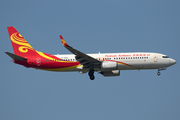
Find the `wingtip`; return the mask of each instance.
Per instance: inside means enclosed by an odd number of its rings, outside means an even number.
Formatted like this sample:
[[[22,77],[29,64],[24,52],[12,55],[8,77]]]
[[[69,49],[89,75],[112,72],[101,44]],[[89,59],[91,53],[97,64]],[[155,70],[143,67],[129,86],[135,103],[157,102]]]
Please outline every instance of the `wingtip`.
[[[14,26],[7,26],[7,28],[14,28]]]
[[[62,35],[60,35],[60,39],[63,39]]]
[[[63,38],[61,34],[60,37],[61,41],[64,46],[68,46],[68,45],[64,39]]]

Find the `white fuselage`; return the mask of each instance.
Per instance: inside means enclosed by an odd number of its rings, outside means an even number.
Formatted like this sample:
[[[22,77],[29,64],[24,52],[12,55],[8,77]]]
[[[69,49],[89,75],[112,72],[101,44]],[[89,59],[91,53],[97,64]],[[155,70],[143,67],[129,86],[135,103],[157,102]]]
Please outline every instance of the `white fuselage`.
[[[86,54],[94,58],[99,60],[100,61],[105,61],[118,62],[118,70],[126,70],[143,69],[159,69],[168,67],[176,63],[176,61],[171,58],[168,57],[168,56],[158,53],[140,52],[136,52],[132,53],[108,53],[90,54]],[[75,55],[71,54],[66,54],[68,55],[54,55],[57,57],[64,60],[71,61],[75,61],[76,63]],[[83,69],[83,66],[80,66],[74,69],[68,70],[69,71],[82,71],[86,69]],[[95,68],[95,71],[102,71],[102,69]]]

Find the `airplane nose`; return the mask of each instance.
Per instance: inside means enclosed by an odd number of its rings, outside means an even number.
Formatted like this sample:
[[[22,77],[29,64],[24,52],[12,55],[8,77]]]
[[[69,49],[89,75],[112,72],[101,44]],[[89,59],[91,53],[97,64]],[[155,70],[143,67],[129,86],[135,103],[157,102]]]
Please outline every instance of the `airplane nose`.
[[[174,59],[170,59],[169,62],[172,66],[173,65],[177,63],[176,62]]]

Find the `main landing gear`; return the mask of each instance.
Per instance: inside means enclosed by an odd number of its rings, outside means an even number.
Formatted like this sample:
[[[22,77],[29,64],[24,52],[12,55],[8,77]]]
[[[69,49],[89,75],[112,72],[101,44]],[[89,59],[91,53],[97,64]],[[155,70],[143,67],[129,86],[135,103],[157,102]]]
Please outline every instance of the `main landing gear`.
[[[88,74],[91,80],[94,80],[95,78],[94,74],[94,70],[92,69],[90,69]]]

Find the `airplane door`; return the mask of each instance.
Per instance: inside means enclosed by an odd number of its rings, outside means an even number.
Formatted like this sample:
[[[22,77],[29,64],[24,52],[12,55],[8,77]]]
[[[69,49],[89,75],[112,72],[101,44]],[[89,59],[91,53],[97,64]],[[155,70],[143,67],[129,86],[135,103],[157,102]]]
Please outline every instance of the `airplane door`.
[[[36,65],[39,66],[41,65],[41,58],[36,58]]]
[[[158,60],[158,55],[156,54],[154,54],[154,62],[157,62]]]

